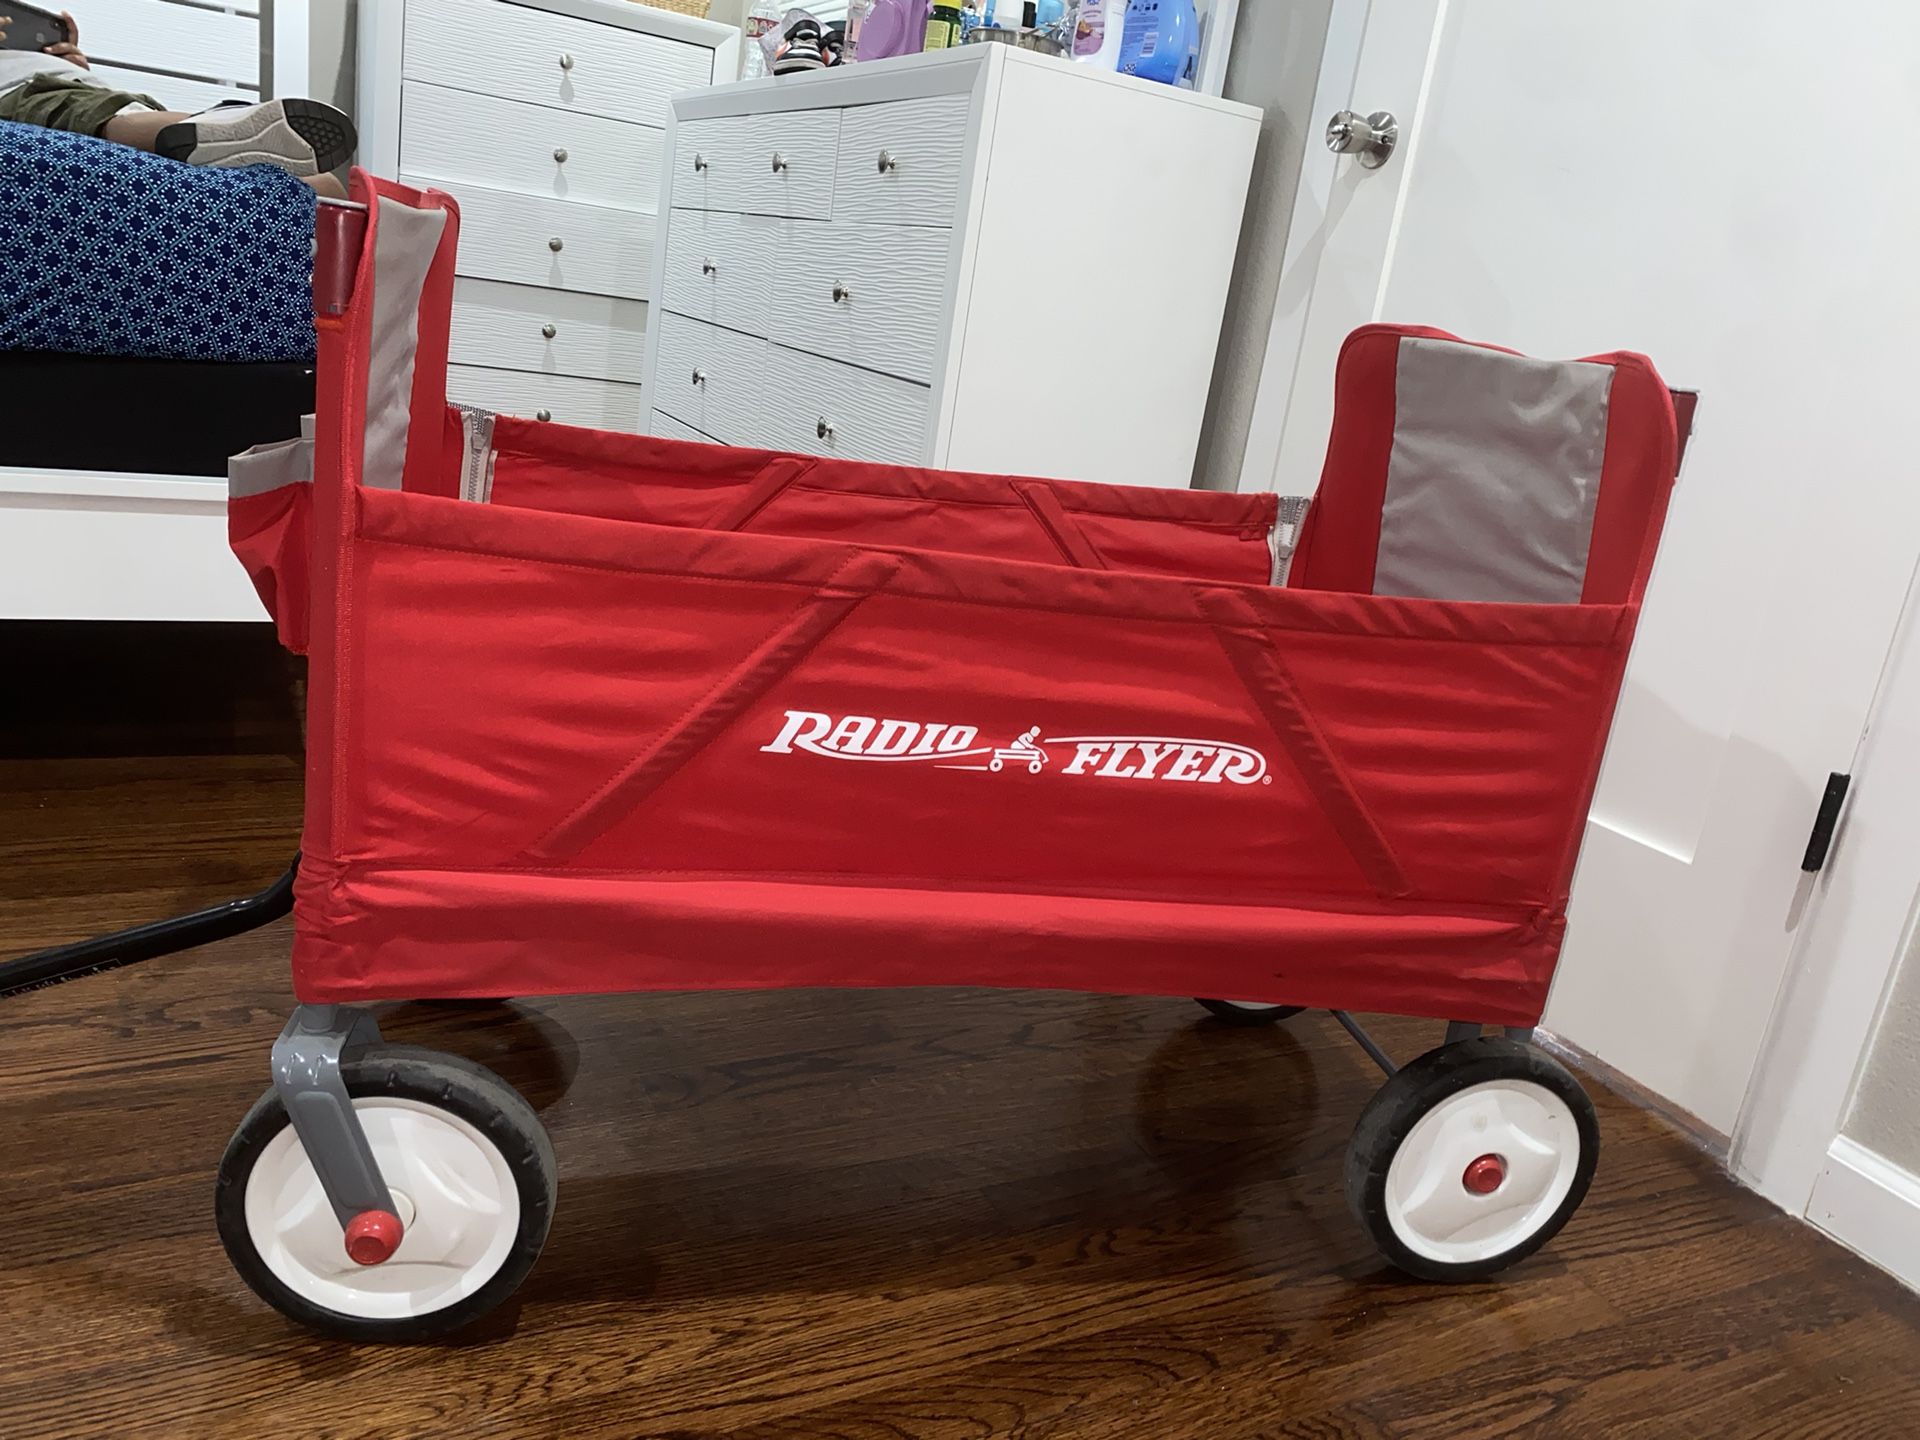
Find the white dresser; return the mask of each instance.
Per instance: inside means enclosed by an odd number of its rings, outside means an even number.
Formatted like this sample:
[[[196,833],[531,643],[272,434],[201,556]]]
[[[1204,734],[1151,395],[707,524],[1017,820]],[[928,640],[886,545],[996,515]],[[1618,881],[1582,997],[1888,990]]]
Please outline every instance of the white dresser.
[[[380,0],[360,5],[359,75],[361,163],[373,172],[449,191],[460,203],[462,220],[450,345],[449,398],[493,410],[603,429],[642,430],[647,416],[642,383],[658,193],[670,96],[737,73],[738,29],[619,0]]]
[[[866,460],[1182,487],[1190,482],[1259,128],[1259,110],[989,44],[684,93],[672,100],[646,366],[652,433]]]

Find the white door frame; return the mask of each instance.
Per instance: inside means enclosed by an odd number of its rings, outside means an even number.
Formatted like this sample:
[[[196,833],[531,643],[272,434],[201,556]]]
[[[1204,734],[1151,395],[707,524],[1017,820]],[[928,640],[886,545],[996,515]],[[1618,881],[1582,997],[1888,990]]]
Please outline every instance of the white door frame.
[[[1877,883],[1898,885],[1902,942],[1888,942],[1884,890],[1870,939],[1857,934],[1864,917],[1853,915],[1844,895],[1833,905],[1820,905],[1846,866],[1860,866],[1867,856],[1848,852],[1848,816],[1843,816],[1827,870],[1804,887],[1808,913],[1783,979],[1732,1135],[1729,1166],[1734,1176],[1798,1217],[1805,1214],[1818,1182],[1833,1169],[1829,1155],[1895,964],[1920,919],[1913,874]],[[1309,324],[1309,310],[1321,264],[1342,258],[1326,254],[1331,218],[1338,219],[1355,183],[1388,181],[1392,212],[1380,233],[1390,257],[1399,222],[1399,181],[1386,172],[1355,178],[1354,168],[1311,143],[1295,192],[1276,303],[1256,393],[1238,488],[1243,491],[1272,490]],[[1370,0],[1334,0],[1308,130],[1314,134],[1337,109],[1372,109],[1381,98],[1355,93],[1367,37]],[[1401,118],[1401,146],[1415,146],[1449,0],[1418,0],[1432,9],[1432,24],[1418,100]],[[1853,762],[1857,793],[1871,784],[1873,763],[1866,737],[1884,699],[1886,670]],[[1912,584],[1890,659],[1910,627],[1920,626]],[[1396,24],[1406,25],[1412,0],[1380,0],[1394,7]],[[1383,296],[1375,292],[1370,313],[1358,313],[1352,323],[1377,319]],[[1365,295],[1349,293],[1348,304],[1364,311]],[[1412,156],[1404,151],[1389,163],[1402,169]]]

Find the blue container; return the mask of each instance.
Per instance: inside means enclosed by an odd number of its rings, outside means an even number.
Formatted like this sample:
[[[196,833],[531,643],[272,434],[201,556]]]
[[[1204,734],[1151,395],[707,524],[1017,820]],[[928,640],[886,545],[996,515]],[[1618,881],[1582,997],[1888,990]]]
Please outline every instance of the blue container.
[[[1130,0],[1117,67],[1119,73],[1167,84],[1177,84],[1182,79],[1198,45],[1198,20],[1193,0]]]

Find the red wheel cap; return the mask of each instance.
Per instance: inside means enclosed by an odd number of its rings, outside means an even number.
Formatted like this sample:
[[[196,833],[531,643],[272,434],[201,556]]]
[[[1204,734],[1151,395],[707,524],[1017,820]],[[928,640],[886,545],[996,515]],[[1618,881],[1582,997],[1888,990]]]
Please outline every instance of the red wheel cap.
[[[389,1259],[398,1247],[404,1234],[402,1224],[397,1216],[387,1211],[374,1209],[360,1212],[345,1227],[345,1247],[348,1255],[356,1263],[363,1266],[377,1265]]]
[[[1488,1195],[1497,1190],[1506,1179],[1507,1167],[1503,1157],[1490,1153],[1475,1158],[1466,1168],[1463,1175],[1463,1186],[1471,1193],[1478,1195]]]

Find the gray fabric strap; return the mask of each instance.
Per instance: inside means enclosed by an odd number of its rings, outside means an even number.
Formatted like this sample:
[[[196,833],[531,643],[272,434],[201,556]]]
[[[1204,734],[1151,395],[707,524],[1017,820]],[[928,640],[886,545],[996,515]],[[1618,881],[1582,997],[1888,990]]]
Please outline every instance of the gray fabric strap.
[[[444,209],[417,209],[382,195],[378,200],[369,371],[361,483],[372,488],[401,489],[405,466],[418,336],[419,306],[423,287],[447,221]]]
[[[311,438],[303,438],[254,447],[230,458],[228,466],[229,499],[254,496],[295,484],[311,484],[314,471],[313,446]]]
[[[1398,346],[1394,426],[1372,593],[1448,600],[1578,603],[1583,587],[1605,448],[1612,366],[1591,363],[1541,361],[1454,342],[1407,337]]]

